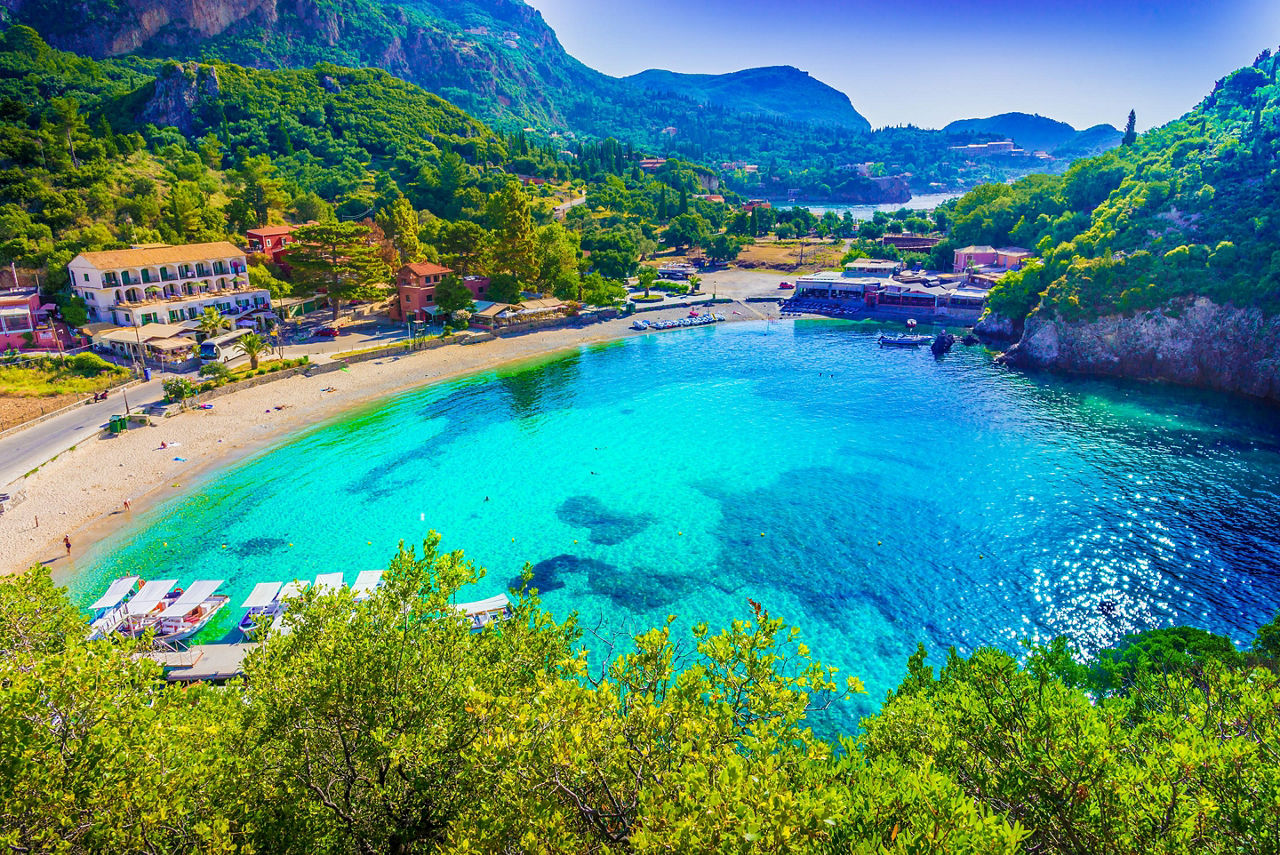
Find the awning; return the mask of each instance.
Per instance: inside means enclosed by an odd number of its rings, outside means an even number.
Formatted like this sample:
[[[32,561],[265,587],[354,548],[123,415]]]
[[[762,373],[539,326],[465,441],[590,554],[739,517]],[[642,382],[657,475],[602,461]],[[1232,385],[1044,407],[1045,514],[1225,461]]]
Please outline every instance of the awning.
[[[273,603],[283,586],[283,582],[263,582],[255,585],[248,598],[242,603],[241,608],[259,608]]]
[[[100,599],[93,603],[89,608],[95,610],[113,608],[122,602],[140,577],[133,575],[115,580]]]
[[[315,581],[315,587],[323,592],[327,590],[337,591],[344,587],[343,582],[343,575],[340,571],[334,573],[322,574],[318,576]]]
[[[196,580],[184,592],[158,616],[162,619],[183,616],[201,603],[219,587],[223,584],[223,580]]]
[[[177,582],[174,578],[167,580],[155,580],[145,583],[141,590],[126,604],[129,614],[143,614],[148,612],[158,604]]]
[[[481,614],[494,611],[498,611],[509,607],[510,601],[506,594],[500,594],[483,600],[469,603],[456,604],[455,608],[468,615]]]
[[[279,599],[283,601],[291,598],[295,598],[301,595],[306,589],[308,582],[304,581],[295,580],[285,584],[279,594]]]
[[[372,593],[380,584],[384,571],[378,570],[372,570],[370,571],[361,571],[358,575],[355,582],[352,587],[352,591],[355,595],[357,599],[362,599]]]

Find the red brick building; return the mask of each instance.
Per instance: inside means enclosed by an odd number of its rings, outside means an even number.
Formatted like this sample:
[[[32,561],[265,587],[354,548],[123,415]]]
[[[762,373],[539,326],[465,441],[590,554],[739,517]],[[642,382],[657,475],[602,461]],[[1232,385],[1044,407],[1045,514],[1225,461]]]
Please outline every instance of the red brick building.
[[[397,296],[390,310],[391,320],[400,321],[408,320],[425,321],[433,317],[437,311],[435,299],[436,289],[445,276],[454,272],[450,269],[430,262],[418,262],[404,265],[398,272],[396,278]],[[487,277],[469,276],[461,280],[475,300],[484,300],[490,281]]]

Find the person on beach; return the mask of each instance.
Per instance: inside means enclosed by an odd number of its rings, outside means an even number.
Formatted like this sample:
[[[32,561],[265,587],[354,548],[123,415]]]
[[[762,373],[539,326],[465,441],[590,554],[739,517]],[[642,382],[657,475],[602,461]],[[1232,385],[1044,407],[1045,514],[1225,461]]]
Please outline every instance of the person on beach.
[[[125,511],[131,511],[131,502],[130,498],[125,498],[123,503]]]
[[[168,448],[168,445],[166,441],[162,441],[159,446],[161,450],[164,450]]]
[[[69,535],[64,535],[64,544],[66,551],[67,556],[70,556],[72,547]]]

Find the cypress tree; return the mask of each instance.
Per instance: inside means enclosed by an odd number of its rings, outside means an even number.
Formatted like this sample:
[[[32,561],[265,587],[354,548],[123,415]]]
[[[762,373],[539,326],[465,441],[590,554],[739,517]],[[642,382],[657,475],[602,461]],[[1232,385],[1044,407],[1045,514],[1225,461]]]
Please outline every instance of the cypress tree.
[[[1129,114],[1124,135],[1122,141],[1122,146],[1132,146],[1136,141],[1136,113],[1132,109]]]

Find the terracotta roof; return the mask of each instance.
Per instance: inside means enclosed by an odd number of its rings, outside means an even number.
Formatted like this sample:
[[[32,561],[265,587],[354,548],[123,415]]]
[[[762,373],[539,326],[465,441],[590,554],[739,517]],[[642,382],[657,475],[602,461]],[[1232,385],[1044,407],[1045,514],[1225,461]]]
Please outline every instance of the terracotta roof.
[[[246,235],[264,237],[289,234],[299,227],[292,225],[276,225],[246,230]]]
[[[444,275],[454,272],[450,269],[430,262],[418,262],[404,265],[399,272],[402,273],[407,270],[416,275],[424,276],[427,275]]]
[[[244,257],[244,251],[223,240],[222,242],[173,246],[164,246],[80,253],[75,260],[81,259],[100,269],[179,263],[238,257]]]

